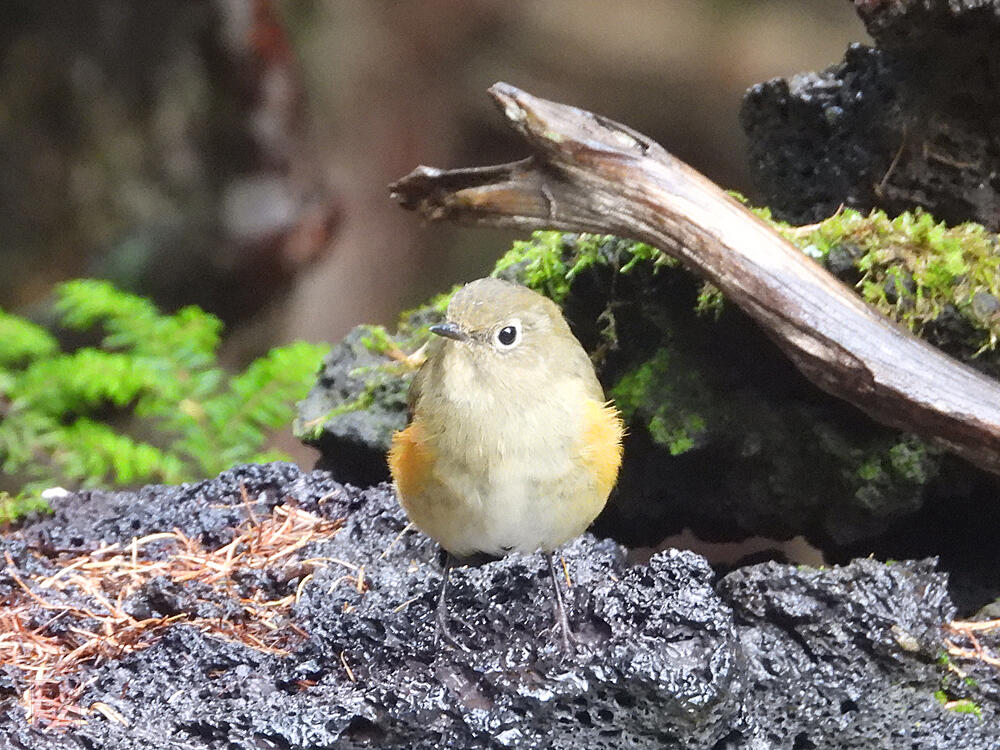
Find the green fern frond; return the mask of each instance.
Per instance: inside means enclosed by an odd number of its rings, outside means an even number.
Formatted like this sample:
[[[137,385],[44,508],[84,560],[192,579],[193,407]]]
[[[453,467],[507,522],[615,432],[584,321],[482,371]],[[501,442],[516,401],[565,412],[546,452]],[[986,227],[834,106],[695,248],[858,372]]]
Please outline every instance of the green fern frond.
[[[63,325],[78,330],[88,329],[106,321],[132,321],[139,323],[152,321],[159,317],[159,312],[151,301],[139,296],[118,290],[108,281],[89,279],[79,279],[61,284],[56,290],[55,310],[59,313]]]
[[[213,474],[240,462],[285,458],[280,453],[261,451],[269,433],[291,422],[295,402],[305,395],[328,347],[301,342],[275,349],[249,365],[244,372],[231,377],[215,361],[222,328],[220,320],[194,306],[166,315],[144,298],[121,291],[104,281],[80,280],[65,283],[56,290],[58,323],[77,330],[102,329],[100,345],[61,353],[55,338],[42,327],[0,311],[0,465],[6,475],[16,476],[33,492],[47,486],[88,486],[185,481]],[[31,502],[19,501],[4,508],[29,507]]]
[[[83,348],[72,354],[60,354],[50,358],[41,358],[31,363],[22,373],[17,384],[8,394],[15,410],[32,410],[54,415],[85,411],[107,404],[121,407],[135,399],[146,389],[156,389],[160,379],[152,363],[128,354],[107,352],[92,348]]]
[[[102,483],[108,479],[112,484],[125,485],[140,482],[180,482],[192,476],[180,459],[153,446],[118,433],[110,426],[84,417],[59,430],[58,447],[53,451],[52,460],[63,475],[79,477],[85,486]]]
[[[0,310],[0,368],[15,366],[37,358],[47,356],[58,350],[58,343],[50,333],[40,326]]]
[[[299,341],[273,350],[249,365],[244,372],[232,378],[228,389],[200,402],[187,404],[187,410],[197,410],[202,430],[187,436],[174,445],[174,451],[189,455],[200,462],[205,473],[214,473],[239,460],[245,460],[244,445],[263,443],[267,433],[289,423],[294,413],[293,403],[305,395],[302,383],[310,383],[328,347]]]
[[[189,367],[201,367],[214,358],[220,340],[222,324],[218,318],[194,306],[185,307],[172,315],[163,316],[150,301],[138,296],[117,290],[110,282],[86,279],[68,282],[58,287],[56,307],[65,326],[79,330],[88,329],[100,324],[106,332],[101,345],[110,350],[128,350],[136,355],[166,358]]]

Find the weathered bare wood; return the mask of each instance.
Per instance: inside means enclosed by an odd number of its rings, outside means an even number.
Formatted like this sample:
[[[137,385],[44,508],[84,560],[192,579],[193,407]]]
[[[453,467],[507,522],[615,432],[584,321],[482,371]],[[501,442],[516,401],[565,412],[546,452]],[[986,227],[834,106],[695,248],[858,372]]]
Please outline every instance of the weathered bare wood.
[[[709,279],[762,326],[807,377],[822,389],[859,407],[879,422],[930,438],[984,469],[1000,475],[1000,385],[935,349],[878,313],[821,267],[699,173],[638,132],[589,112],[538,98],[500,82],[489,90],[508,120],[530,145],[534,155],[522,161],[498,166],[445,171],[421,166],[392,186],[392,195],[406,208],[419,210],[427,219],[530,229],[544,228],[614,234],[647,242],[682,261],[688,268]]]

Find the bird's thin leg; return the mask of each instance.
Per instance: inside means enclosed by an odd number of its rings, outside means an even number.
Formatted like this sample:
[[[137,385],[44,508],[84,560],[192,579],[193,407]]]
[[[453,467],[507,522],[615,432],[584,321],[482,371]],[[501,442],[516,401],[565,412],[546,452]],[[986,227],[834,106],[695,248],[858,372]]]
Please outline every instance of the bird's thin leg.
[[[457,562],[451,553],[446,552],[445,556],[441,587],[436,608],[436,621],[434,642],[435,648],[442,641],[455,648],[465,651],[470,651],[467,647],[456,639],[450,632],[448,624],[448,613],[446,595],[450,572]]]
[[[557,575],[553,553],[545,552],[548,563],[554,591],[554,606],[555,624],[552,630],[558,630],[562,641],[562,649],[564,653],[572,653],[573,649],[571,643],[575,638],[571,632]]]

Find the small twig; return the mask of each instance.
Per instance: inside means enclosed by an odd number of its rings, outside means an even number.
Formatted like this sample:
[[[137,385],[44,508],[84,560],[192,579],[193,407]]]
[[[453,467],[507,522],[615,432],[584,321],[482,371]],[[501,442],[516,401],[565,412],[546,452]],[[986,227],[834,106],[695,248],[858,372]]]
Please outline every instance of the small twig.
[[[994,620],[974,621],[953,621],[948,624],[949,629],[962,632],[977,631],[988,631],[1000,629],[1000,619],[992,619]]]
[[[101,702],[95,702],[90,706],[90,710],[100,713],[110,720],[121,725],[128,726],[128,721],[117,711],[108,704]]]
[[[904,124],[902,131],[901,142],[889,166],[880,181],[874,188],[873,192],[880,199],[884,197],[884,191],[890,177],[894,172],[905,149],[907,140],[907,130]]]
[[[560,556],[560,560],[564,574],[565,579],[567,588],[572,588],[573,584],[570,575],[567,563],[564,556]]]
[[[342,664],[348,677],[351,682],[357,682],[355,675],[353,671],[349,665],[346,659],[345,652],[341,651],[339,655]]]
[[[412,522],[408,522],[403,528],[392,540],[383,551],[380,555],[380,559],[385,559],[392,548],[412,527]]]
[[[408,607],[412,603],[419,600],[422,597],[417,596],[403,602],[392,610],[391,609],[392,613],[398,613],[402,611]]]

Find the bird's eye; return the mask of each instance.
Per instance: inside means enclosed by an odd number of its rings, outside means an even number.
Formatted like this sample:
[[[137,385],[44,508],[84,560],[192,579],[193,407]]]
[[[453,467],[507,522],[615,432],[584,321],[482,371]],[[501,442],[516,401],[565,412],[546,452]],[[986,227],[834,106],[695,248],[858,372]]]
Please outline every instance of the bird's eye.
[[[511,321],[496,331],[494,338],[497,348],[504,350],[508,350],[514,348],[520,342],[521,336],[521,326],[520,321],[515,319]]]

